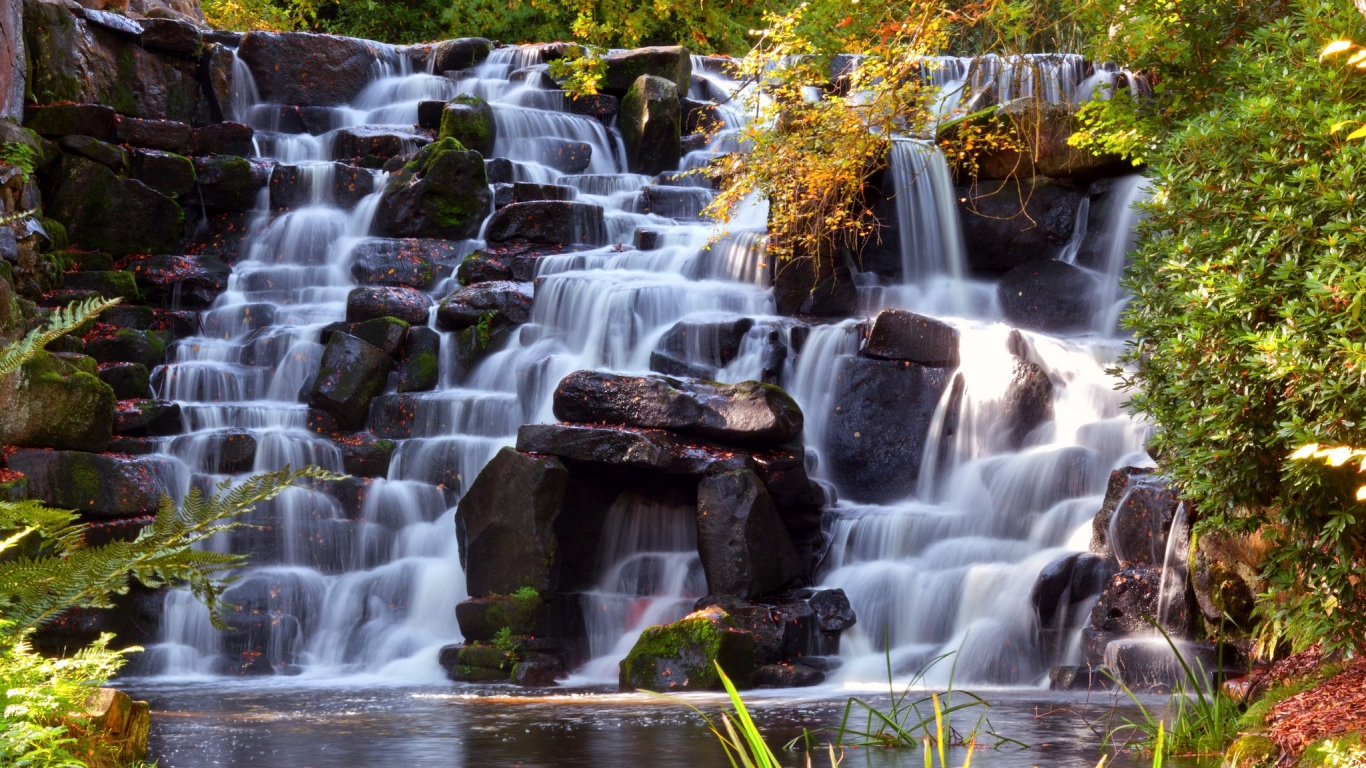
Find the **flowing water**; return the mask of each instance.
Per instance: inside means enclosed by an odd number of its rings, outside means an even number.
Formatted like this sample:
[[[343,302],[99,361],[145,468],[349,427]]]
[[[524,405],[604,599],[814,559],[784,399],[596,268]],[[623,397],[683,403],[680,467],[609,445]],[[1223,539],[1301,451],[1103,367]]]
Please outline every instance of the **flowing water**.
[[[459,80],[411,70],[399,54],[376,62],[373,81],[351,105],[333,110],[333,126],[396,125],[411,134],[419,101],[475,92],[491,101],[498,127],[495,155],[512,159],[517,179],[570,185],[580,201],[603,206],[608,247],[540,259],[532,320],[462,380],[446,369],[436,390],[418,397],[413,437],[400,442],[387,477],[374,482],[358,511],[322,493],[296,488],[253,514],[253,527],[224,536],[217,547],[253,555],[241,584],[255,585],[274,624],[264,664],[322,685],[340,678],[439,683],[438,648],[461,640],[453,609],[467,595],[456,552],[453,504],[480,469],[526,422],[553,421],[549,395],[563,375],[586,368],[643,373],[662,336],[679,320],[741,315],[757,319],[734,361],[715,360],[721,381],[756,379],[765,368],[765,339],[791,340],[792,320],[776,317],[764,254],[764,205],[748,205],[723,236],[696,215],[712,193],[694,185],[677,211],[642,213],[642,191],[657,180],[623,172],[621,139],[614,127],[567,111],[562,93],[544,88],[540,47],[501,48]],[[898,677],[908,677],[935,656],[955,652],[957,680],[985,685],[1039,686],[1050,662],[1037,646],[1037,625],[1028,594],[1042,566],[1084,547],[1111,468],[1151,462],[1143,452],[1145,428],[1128,417],[1107,373],[1123,344],[1114,334],[1122,269],[1142,179],[1125,179],[1065,257],[1104,276],[1107,291],[1094,334],[1064,338],[1013,330],[1001,322],[993,282],[969,278],[948,166],[928,145],[898,139],[892,154],[904,278],[859,281],[862,313],[894,306],[942,318],[961,332],[961,396],[940,403],[918,490],[903,500],[881,505],[855,504],[821,464],[838,367],[858,349],[857,319],[818,325],[781,367],[781,381],[804,408],[810,473],[829,490],[828,550],[819,573],[819,585],[847,591],[859,621],[845,636],[836,685],[858,686],[884,679],[887,653]],[[370,235],[378,192],[345,210],[331,200],[333,135],[279,134],[279,105],[261,104],[238,67],[233,110],[256,127],[262,158],[302,167],[313,191],[310,204],[274,215],[265,191],[228,290],[204,315],[204,335],[181,341],[155,377],[156,394],[181,404],[191,433],[165,439],[161,452],[176,467],[175,492],[222,479],[213,473],[223,437],[246,432],[258,442],[253,472],[306,463],[341,471],[337,447],[310,431],[299,393],[319,364],[321,328],[344,318],[354,248]],[[687,502],[625,494],[613,505],[600,552],[600,579],[585,598],[593,659],[569,679],[571,686],[614,682],[617,664],[643,627],[677,619],[706,591]],[[1078,56],[1008,60],[946,60],[929,75],[962,103],[1035,95],[1053,102],[1073,100],[1089,80]],[[173,592],[166,600],[161,642],[149,650],[150,670],[170,678],[223,672],[225,640],[193,597]],[[1018,441],[1007,434],[1001,414],[1018,355],[1039,366],[1053,383],[1053,420]],[[717,109],[725,129],[680,164],[685,170],[737,145],[744,113],[731,103]],[[546,145],[557,140],[587,143],[593,154],[586,172],[568,177],[544,163]],[[723,100],[739,87],[710,61],[695,60],[693,98]],[[639,228],[658,232],[658,248],[629,249]],[[939,664],[928,680],[942,683],[950,668]],[[462,255],[483,245],[473,240],[455,244]],[[447,279],[431,292],[437,301],[452,288]]]

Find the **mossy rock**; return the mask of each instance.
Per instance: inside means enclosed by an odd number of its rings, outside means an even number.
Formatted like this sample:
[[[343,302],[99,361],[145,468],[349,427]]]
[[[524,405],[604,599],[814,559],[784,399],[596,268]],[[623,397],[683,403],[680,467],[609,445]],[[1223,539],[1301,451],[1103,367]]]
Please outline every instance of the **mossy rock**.
[[[681,153],[682,108],[679,98],[680,91],[670,80],[650,75],[642,75],[634,82],[621,101],[618,123],[626,153],[627,164],[631,172],[651,175],[678,169]]]
[[[0,413],[0,443],[21,447],[46,448],[99,452],[107,449],[113,428],[115,401],[114,391],[98,378],[46,351],[40,351],[17,371],[0,380],[0,401],[8,404]]]
[[[165,361],[166,343],[160,332],[127,328],[119,328],[110,333],[103,333],[86,339],[85,352],[101,363],[126,362],[140,363],[150,370]]]
[[[423,147],[398,173],[391,176],[383,194],[376,217],[376,228],[384,236],[456,239],[468,239],[478,234],[480,224],[490,211],[491,201],[484,161],[479,152],[469,151],[456,139],[448,137]]]
[[[716,667],[717,662],[736,688],[749,688],[755,663],[755,643],[753,635],[730,625],[728,614],[715,606],[692,614],[672,624],[647,628],[620,666],[620,687],[623,692],[641,689],[665,692],[689,690],[722,690],[723,686]]]
[[[439,134],[439,139],[453,138],[466,148],[477,152],[486,158],[492,155],[497,133],[497,128],[492,108],[483,98],[472,94],[461,94],[447,102],[442,111]]]
[[[490,645],[469,644],[465,646],[459,653],[457,660],[460,666],[478,667],[486,669],[500,670],[506,675],[510,673],[516,660],[509,651]]]
[[[121,271],[88,271],[65,274],[63,288],[69,290],[93,290],[103,297],[111,299],[118,298],[130,303],[141,302],[141,294],[138,288],[133,274]]]
[[[1266,736],[1257,734],[1247,734],[1239,737],[1230,745],[1225,754],[1221,768],[1270,768],[1275,765],[1281,751],[1276,743]]]
[[[398,392],[428,391],[435,388],[439,382],[440,374],[439,364],[441,339],[437,332],[427,327],[410,328],[402,347],[399,352],[398,379]]]
[[[169,253],[176,250],[184,230],[184,212],[175,201],[138,181],[119,178],[106,166],[72,155],[65,155],[62,160],[57,187],[48,210],[52,217],[66,227],[71,243],[83,248],[102,251],[114,255],[142,253]]]

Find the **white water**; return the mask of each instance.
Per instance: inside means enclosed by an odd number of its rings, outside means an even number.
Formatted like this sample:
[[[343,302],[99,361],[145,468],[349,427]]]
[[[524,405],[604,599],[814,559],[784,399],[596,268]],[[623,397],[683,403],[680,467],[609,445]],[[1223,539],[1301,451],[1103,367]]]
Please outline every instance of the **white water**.
[[[541,64],[539,48],[498,49],[469,76],[456,80],[377,63],[374,80],[351,106],[334,110],[333,126],[414,123],[418,101],[474,92],[491,100],[499,130],[494,154],[513,160],[518,179],[573,185],[579,201],[603,206],[610,247],[541,259],[532,319],[462,381],[444,369],[438,390],[419,396],[413,437],[401,442],[386,478],[373,482],[360,510],[350,511],[324,494],[294,490],[252,516],[261,529],[236,532],[220,546],[254,554],[242,581],[262,577],[272,586],[266,614],[281,621],[267,651],[271,667],[321,677],[360,673],[438,681],[437,649],[461,639],[453,609],[466,595],[455,549],[453,501],[525,421],[553,421],[549,394],[565,374],[590,367],[643,373],[658,340],[680,319],[722,313],[765,319],[788,341],[791,321],[775,318],[763,245],[764,204],[751,204],[718,243],[711,225],[641,213],[641,190],[654,180],[621,172],[620,135],[596,120],[565,112],[563,95],[508,75]],[[1142,461],[1143,428],[1126,418],[1105,370],[1121,346],[1108,332],[1072,340],[1024,333],[1025,354],[1054,380],[1054,420],[1016,450],[1007,446],[998,415],[1014,365],[991,283],[968,277],[949,173],[941,155],[898,140],[893,156],[905,280],[860,289],[863,313],[897,306],[941,317],[961,329],[963,394],[953,415],[946,396],[935,422],[958,421],[953,439],[931,435],[921,486],[911,498],[883,506],[837,502],[820,585],[846,589],[860,618],[845,638],[842,680],[850,684],[880,680],[884,631],[899,675],[910,674],[926,658],[957,649],[962,680],[1032,685],[1046,672],[1034,646],[1037,633],[1027,597],[1039,570],[1056,557],[1085,546],[1077,534],[1094,514],[1110,468]],[[206,336],[180,342],[172,363],[157,371],[157,395],[182,403],[194,434],[167,439],[162,449],[182,467],[179,489],[220,479],[207,473],[214,431],[249,431],[259,443],[254,471],[311,463],[340,471],[337,449],[308,430],[297,393],[320,359],[319,329],[344,317],[351,251],[368,234],[379,194],[344,212],[326,201],[332,136],[273,134],[280,105],[260,105],[239,78],[234,102],[240,114],[250,114],[271,159],[313,167],[313,204],[272,216],[264,192],[245,259],[234,267],[230,288],[205,315]],[[682,617],[705,591],[686,502],[624,494],[612,507],[600,552],[600,580],[588,595],[591,660],[575,681],[615,681],[617,663],[642,628]],[[858,350],[856,320],[813,327],[799,356],[789,352],[781,380],[804,409],[810,470],[837,497],[840,490],[820,467],[838,365]],[[164,675],[220,671],[224,640],[192,597],[172,593],[152,660]],[[1082,76],[1079,58],[1029,60],[1044,76],[1030,81],[1010,62],[946,60],[945,76],[1002,99],[1037,93],[1054,102],[1070,98]],[[556,139],[590,145],[592,162],[582,175],[564,176],[542,162],[543,146]],[[757,330],[717,378],[732,381],[755,377],[761,369]],[[692,97],[722,99],[737,85],[697,58]],[[646,252],[625,248],[639,227],[660,231],[660,247]],[[1125,239],[1094,268],[1117,277],[1129,242]],[[719,110],[729,132],[743,126],[743,110],[731,103]],[[1128,209],[1115,213],[1116,240],[1127,237]],[[733,148],[723,133],[708,152]],[[685,157],[684,169],[706,157]]]

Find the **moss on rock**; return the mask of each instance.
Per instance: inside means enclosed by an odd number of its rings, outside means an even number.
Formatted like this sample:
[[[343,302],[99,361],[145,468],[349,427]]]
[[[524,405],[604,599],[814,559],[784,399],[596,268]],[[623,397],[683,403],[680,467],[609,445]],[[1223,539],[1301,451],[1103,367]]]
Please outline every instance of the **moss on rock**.
[[[17,371],[0,380],[0,402],[8,403],[0,412],[0,443],[21,447],[48,448],[100,452],[107,448],[112,433],[115,404],[114,391],[105,383],[48,352],[41,351]]]
[[[1275,764],[1280,754],[1280,749],[1269,737],[1257,734],[1242,735],[1231,744],[1225,754],[1221,768],[1269,768]]]
[[[439,132],[439,139],[454,138],[465,148],[478,152],[486,158],[492,155],[497,133],[496,121],[491,106],[481,97],[471,94],[461,94],[450,100],[443,108]]]
[[[647,628],[620,665],[620,688],[624,691],[642,689],[658,691],[701,690],[721,690],[723,686],[716,668],[716,662],[738,688],[749,688],[755,661],[754,637],[748,632],[730,625],[729,615],[717,607],[712,607],[692,614],[672,624]]]

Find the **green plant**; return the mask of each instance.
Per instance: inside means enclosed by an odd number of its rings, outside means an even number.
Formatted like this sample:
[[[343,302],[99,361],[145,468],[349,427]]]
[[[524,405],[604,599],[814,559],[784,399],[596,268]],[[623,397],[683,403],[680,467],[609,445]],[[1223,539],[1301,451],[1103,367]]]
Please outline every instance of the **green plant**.
[[[20,169],[25,180],[33,177],[39,153],[31,146],[22,142],[0,143],[0,163]]]
[[[517,646],[513,636],[511,628],[507,626],[502,626],[495,634],[493,642],[494,647],[510,654],[515,651]]]
[[[478,321],[474,327],[474,337],[476,344],[476,349],[481,350],[487,349],[489,345],[493,319],[496,314],[494,311],[488,311],[481,314]]]

